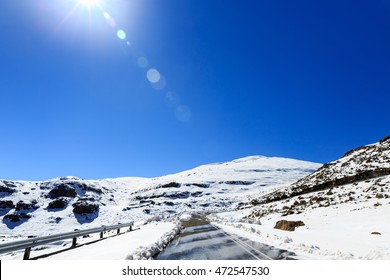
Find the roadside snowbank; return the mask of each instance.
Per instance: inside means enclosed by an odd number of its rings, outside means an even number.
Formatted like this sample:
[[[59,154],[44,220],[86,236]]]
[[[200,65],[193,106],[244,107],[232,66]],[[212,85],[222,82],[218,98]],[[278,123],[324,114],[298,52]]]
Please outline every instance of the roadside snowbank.
[[[345,204],[323,208],[312,209],[301,214],[290,215],[286,217],[281,217],[277,214],[269,215],[261,219],[261,225],[244,223],[242,219],[247,213],[242,211],[217,214],[214,218],[216,225],[229,232],[235,233],[257,241],[295,252],[300,259],[383,259],[390,260],[390,218],[390,205],[388,201],[379,207],[374,207],[371,202],[355,204]],[[296,228],[293,232],[274,229],[276,222],[283,219],[294,221],[302,220],[306,226]],[[371,234],[376,231],[381,234]]]
[[[133,260],[149,260],[153,259],[154,256],[163,251],[165,247],[169,244],[180,231],[182,227],[180,223],[176,223],[174,227],[168,232],[167,232],[162,236],[159,239],[159,240],[151,244],[141,246],[135,250],[133,254],[127,256],[126,259]]]

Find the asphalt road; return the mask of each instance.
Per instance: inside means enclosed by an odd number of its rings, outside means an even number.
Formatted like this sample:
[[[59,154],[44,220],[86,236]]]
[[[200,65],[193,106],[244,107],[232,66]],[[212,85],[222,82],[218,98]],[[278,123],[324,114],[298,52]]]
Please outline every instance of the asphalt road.
[[[191,221],[187,222],[187,225],[181,234],[176,237],[164,250],[154,258],[160,260],[249,260],[294,259],[294,253],[272,247],[268,245],[252,241],[237,235],[230,234],[217,227],[200,217],[194,217]]]

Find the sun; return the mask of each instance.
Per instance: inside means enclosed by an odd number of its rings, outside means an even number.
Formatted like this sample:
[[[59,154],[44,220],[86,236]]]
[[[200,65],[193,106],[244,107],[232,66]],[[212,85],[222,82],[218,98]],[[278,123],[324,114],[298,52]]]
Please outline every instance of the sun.
[[[79,4],[83,6],[87,6],[89,8],[100,6],[101,2],[101,0],[79,0]]]

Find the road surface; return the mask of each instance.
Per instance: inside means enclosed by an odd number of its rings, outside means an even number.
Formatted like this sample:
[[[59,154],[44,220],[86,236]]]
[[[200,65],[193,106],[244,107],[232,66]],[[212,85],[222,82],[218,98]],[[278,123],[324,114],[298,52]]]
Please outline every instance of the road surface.
[[[211,224],[206,220],[198,216],[193,218],[185,224],[185,228],[182,233],[175,238],[164,250],[154,258],[160,260],[255,260],[286,259],[293,259],[294,253],[272,247],[268,245],[252,241],[234,234],[230,234]]]

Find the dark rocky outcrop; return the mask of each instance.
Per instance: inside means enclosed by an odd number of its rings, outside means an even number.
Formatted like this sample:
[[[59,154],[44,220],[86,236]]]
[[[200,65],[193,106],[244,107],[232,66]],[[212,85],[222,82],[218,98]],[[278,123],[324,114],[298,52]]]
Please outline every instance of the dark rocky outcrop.
[[[49,192],[48,197],[49,197],[53,199],[63,197],[73,197],[73,198],[77,196],[77,193],[75,189],[66,184],[61,184],[56,186]]]
[[[294,221],[280,220],[279,222],[278,220],[274,228],[286,231],[295,231],[295,228],[300,226],[304,226],[305,224],[301,221]]]
[[[202,183],[194,183],[189,185],[193,185],[198,187],[201,188],[209,188],[210,186],[210,184]]]
[[[39,208],[38,204],[37,206],[37,201],[34,200],[33,202],[27,203],[23,201],[19,201],[16,205],[15,209],[16,211],[27,210],[35,210]]]
[[[192,191],[191,196],[196,197],[202,196],[203,192],[199,191],[195,192],[193,192]]]
[[[180,184],[176,182],[172,182],[170,183],[158,186],[157,188],[180,188],[181,184]]]
[[[0,209],[11,209],[15,208],[15,206],[13,202],[9,200],[0,200]]]
[[[77,187],[78,187],[83,191],[89,191],[93,192],[97,194],[102,194],[103,192],[102,190],[90,185],[88,185],[84,183],[78,183],[76,184],[72,184],[75,185]]]
[[[5,186],[12,189],[13,187],[14,189],[18,187],[18,183],[11,181],[3,180],[5,181],[2,181]]]
[[[0,193],[4,193],[11,194],[16,192],[16,190],[12,189],[12,188],[1,185],[0,186]]]
[[[168,206],[173,206],[176,205],[172,202],[168,201],[164,201],[164,204]]]
[[[88,214],[94,213],[94,212],[99,210],[99,205],[96,203],[92,203],[84,200],[80,200],[73,204],[72,203],[73,208],[73,212],[76,214],[81,214],[79,215]]]
[[[254,181],[225,181],[220,183],[223,183],[231,185],[251,185],[255,183]]]
[[[139,196],[141,195],[135,196],[136,201],[137,200],[142,201],[159,198],[163,198],[161,197],[172,199],[184,198],[188,198],[190,196],[190,192],[186,191],[182,192],[180,192],[168,193],[164,192],[161,194],[145,196]]]
[[[47,209],[61,209],[65,208],[68,204],[68,203],[65,199],[61,198],[59,199],[57,199],[52,201],[48,204]]]
[[[20,214],[9,214],[4,216],[3,220],[7,220],[11,222],[18,222],[22,220],[30,219],[31,217],[31,215],[23,213],[18,213]]]

